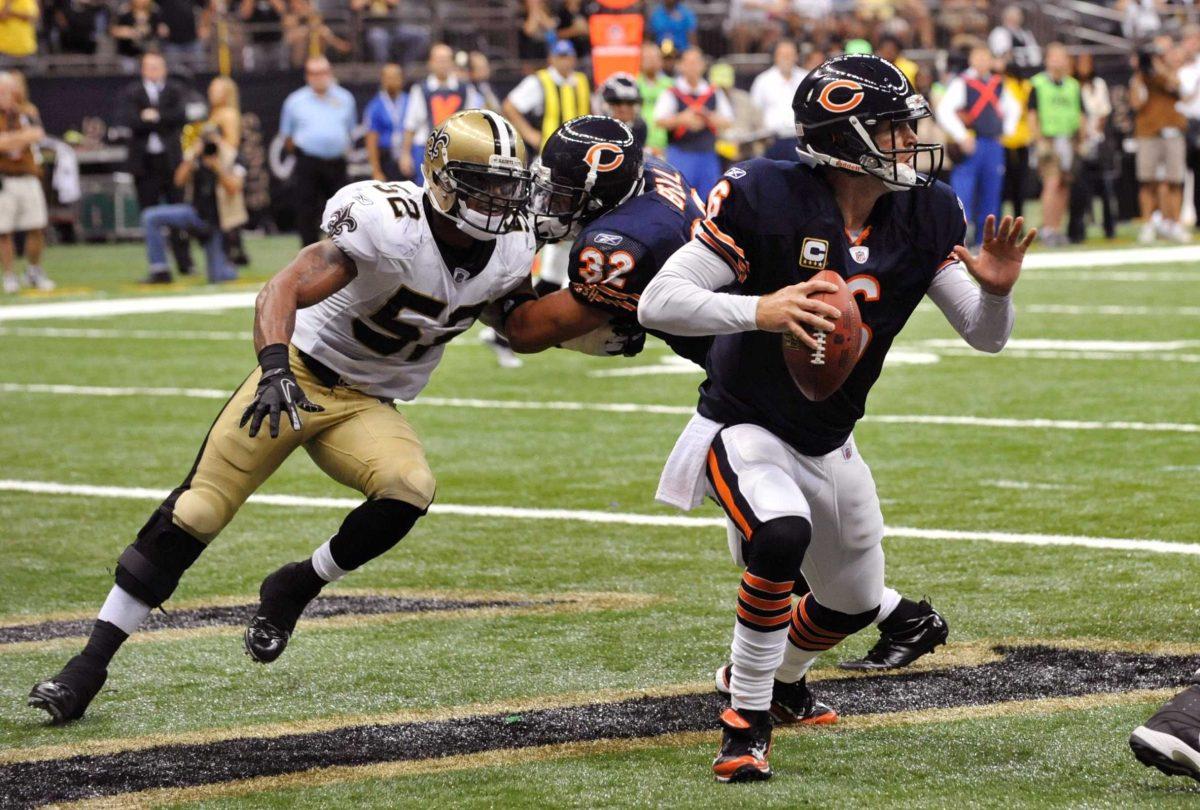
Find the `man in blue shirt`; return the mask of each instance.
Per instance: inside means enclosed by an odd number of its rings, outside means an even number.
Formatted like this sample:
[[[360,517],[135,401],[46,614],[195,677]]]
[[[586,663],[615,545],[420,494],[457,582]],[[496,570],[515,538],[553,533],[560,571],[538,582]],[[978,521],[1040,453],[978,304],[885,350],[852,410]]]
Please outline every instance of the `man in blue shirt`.
[[[667,41],[671,41],[676,51],[682,51],[695,43],[697,20],[695,13],[677,0],[663,0],[662,4],[655,7],[649,18],[649,24],[654,40],[661,46]]]
[[[286,148],[297,156],[293,174],[296,199],[296,227],[303,245],[315,244],[320,238],[320,219],[326,200],[348,182],[346,156],[352,141],[351,134],[357,122],[356,104],[350,92],[335,83],[330,63],[323,57],[313,57],[305,63],[306,87],[294,91],[285,101],[282,109],[280,131],[286,137]]]
[[[398,159],[408,96],[404,91],[404,76],[402,68],[397,64],[385,64],[381,71],[381,90],[368,104],[364,113],[364,124],[367,129],[365,141],[373,178],[377,181],[398,181],[404,179],[401,174]]]

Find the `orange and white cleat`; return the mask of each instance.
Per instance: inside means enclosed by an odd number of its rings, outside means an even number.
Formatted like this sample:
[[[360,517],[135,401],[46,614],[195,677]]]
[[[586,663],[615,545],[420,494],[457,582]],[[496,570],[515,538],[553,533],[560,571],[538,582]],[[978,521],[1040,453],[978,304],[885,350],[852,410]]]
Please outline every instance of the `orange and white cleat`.
[[[768,780],[772,774],[767,758],[771,744],[771,732],[772,726],[768,712],[764,710],[756,711],[726,708],[719,717],[723,732],[722,745],[713,763],[713,771],[717,782],[727,783]]]
[[[776,680],[773,687],[772,702],[769,714],[776,725],[824,725],[835,724],[840,716],[833,708],[815,698],[807,686],[805,677],[798,681],[790,684]],[[731,693],[731,680],[732,664],[726,663],[715,672],[716,691],[728,697]]]

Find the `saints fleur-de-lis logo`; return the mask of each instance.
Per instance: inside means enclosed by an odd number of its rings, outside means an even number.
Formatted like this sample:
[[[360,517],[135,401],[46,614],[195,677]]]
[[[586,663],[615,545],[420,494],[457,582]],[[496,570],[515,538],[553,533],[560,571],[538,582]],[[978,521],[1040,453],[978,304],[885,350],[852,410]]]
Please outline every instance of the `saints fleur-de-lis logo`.
[[[329,220],[325,226],[325,231],[330,237],[334,237],[346,232],[351,232],[357,230],[358,225],[356,221],[349,213],[354,203],[350,203],[333,212]]]
[[[434,160],[448,148],[450,138],[448,134],[443,128],[440,127],[431,132],[426,145],[426,150],[430,160]]]

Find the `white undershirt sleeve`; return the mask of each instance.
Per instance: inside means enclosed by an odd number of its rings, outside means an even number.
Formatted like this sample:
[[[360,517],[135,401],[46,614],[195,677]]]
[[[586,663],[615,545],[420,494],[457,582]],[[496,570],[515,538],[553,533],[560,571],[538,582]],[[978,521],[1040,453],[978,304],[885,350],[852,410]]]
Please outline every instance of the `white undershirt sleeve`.
[[[955,262],[936,273],[927,292],[928,297],[940,308],[947,320],[971,347],[983,352],[997,353],[1004,347],[1011,333],[1016,316],[1011,295],[1000,296],[987,293],[977,286],[961,262]]]
[[[696,336],[726,334],[756,330],[757,297],[714,292],[719,288],[732,284],[737,278],[723,260],[700,242],[690,241],[671,256],[641,294],[638,309],[638,320],[644,327],[680,336]]]

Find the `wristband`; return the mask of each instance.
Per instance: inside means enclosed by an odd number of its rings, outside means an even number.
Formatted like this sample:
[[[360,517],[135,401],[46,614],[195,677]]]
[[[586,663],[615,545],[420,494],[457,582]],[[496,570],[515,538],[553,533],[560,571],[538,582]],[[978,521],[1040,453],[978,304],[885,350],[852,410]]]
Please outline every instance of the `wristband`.
[[[265,375],[273,371],[290,372],[290,364],[287,345],[282,343],[276,343],[264,347],[257,355],[259,364]]]

